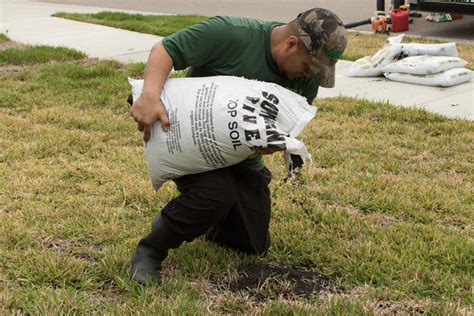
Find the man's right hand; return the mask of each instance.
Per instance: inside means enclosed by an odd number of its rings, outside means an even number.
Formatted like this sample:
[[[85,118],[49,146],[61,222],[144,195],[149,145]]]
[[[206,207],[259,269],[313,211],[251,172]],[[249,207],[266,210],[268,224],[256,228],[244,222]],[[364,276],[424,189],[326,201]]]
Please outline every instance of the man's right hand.
[[[138,124],[138,130],[144,133],[143,139],[146,143],[150,139],[153,126],[156,121],[160,121],[164,132],[168,131],[170,125],[166,110],[160,98],[160,95],[151,93],[142,92],[140,96],[134,103],[131,110],[131,115]]]

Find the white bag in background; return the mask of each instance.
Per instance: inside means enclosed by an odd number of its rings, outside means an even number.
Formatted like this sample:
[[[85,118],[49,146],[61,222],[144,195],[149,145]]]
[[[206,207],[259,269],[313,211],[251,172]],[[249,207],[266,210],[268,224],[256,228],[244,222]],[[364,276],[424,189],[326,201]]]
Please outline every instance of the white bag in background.
[[[157,191],[165,181],[185,175],[203,172],[236,164],[248,158],[258,148],[275,148],[286,150],[287,154],[300,155],[303,161],[309,161],[311,157],[303,143],[295,138],[316,114],[316,107],[309,105],[305,98],[276,84],[263,82],[236,77],[217,76],[215,77],[167,79],[162,91],[161,99],[167,111],[170,123],[170,129],[167,133],[163,132],[159,122],[155,123],[150,140],[145,145],[145,150],[149,172],[154,187]],[[133,101],[138,98],[143,88],[143,80],[135,80],[128,78],[132,88]]]
[[[391,37],[390,36],[387,40],[389,44],[399,44],[401,43],[403,39],[405,34],[399,34],[399,35]]]
[[[458,55],[456,43],[435,44],[401,43],[404,37],[404,33],[397,36],[388,38],[388,44],[371,56],[367,56],[359,59],[353,63],[351,65],[347,72],[347,77],[375,77],[380,76],[385,72],[398,72],[400,71],[385,70],[384,67],[386,67],[405,59],[406,57],[423,55],[438,56],[457,57]],[[457,66],[461,64],[454,65],[449,68],[443,68],[437,72],[454,68],[462,67],[465,65]],[[426,69],[425,73],[430,73]],[[431,73],[435,73],[436,71],[431,71]]]
[[[411,43],[401,44],[403,47],[403,54],[409,56],[429,55],[434,56],[443,56],[458,57],[458,53],[455,42],[450,43],[436,44],[427,44]]]
[[[367,56],[357,60],[353,63],[351,65],[347,72],[347,76],[350,77],[376,77],[382,75],[383,72],[379,69],[374,67],[374,66],[371,60],[371,56]]]
[[[441,72],[436,74],[426,75],[419,75],[404,73],[384,73],[385,77],[392,80],[401,82],[417,84],[431,86],[437,86],[448,87],[456,85],[470,81],[472,77],[472,71],[468,69],[464,68],[456,68]]]
[[[348,70],[346,75],[349,77],[375,77],[383,75],[382,67],[400,59],[402,54],[402,46],[395,44],[389,44],[372,56],[367,56],[357,60],[351,66]]]
[[[381,70],[381,68],[402,58],[402,54],[403,45],[394,43],[396,44],[389,44],[387,45],[376,53],[370,58],[374,68]]]
[[[388,38],[388,44],[372,56],[366,56],[361,58],[354,62],[348,70],[347,75],[349,77],[374,77],[381,76],[383,73],[381,69],[383,66],[388,64],[398,59],[402,52],[402,48],[395,44],[399,44],[402,40],[405,34],[400,34],[400,35]]]
[[[414,56],[408,57],[393,63],[387,65],[382,68],[382,72],[397,73],[401,72],[406,73],[422,75],[439,73],[443,71],[455,68],[463,68],[467,63],[466,61],[458,57],[436,56],[423,55],[421,56]]]

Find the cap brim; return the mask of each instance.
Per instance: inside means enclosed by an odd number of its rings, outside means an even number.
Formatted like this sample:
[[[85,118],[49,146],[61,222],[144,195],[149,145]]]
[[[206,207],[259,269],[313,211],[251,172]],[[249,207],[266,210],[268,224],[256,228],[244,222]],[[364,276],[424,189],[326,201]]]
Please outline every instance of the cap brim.
[[[320,87],[321,86],[327,88],[333,88],[335,85],[335,63],[329,63],[320,59],[319,57],[312,57],[313,62],[310,66],[310,68],[313,73],[313,77]]]

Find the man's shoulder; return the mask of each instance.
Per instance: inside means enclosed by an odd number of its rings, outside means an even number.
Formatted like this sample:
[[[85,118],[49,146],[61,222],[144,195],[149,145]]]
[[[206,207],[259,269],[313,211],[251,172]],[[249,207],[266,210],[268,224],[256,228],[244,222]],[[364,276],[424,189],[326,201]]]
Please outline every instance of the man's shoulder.
[[[223,24],[232,27],[256,28],[262,28],[269,27],[275,24],[278,24],[278,22],[271,22],[263,21],[256,19],[242,17],[230,16],[215,16],[208,19],[209,22]]]

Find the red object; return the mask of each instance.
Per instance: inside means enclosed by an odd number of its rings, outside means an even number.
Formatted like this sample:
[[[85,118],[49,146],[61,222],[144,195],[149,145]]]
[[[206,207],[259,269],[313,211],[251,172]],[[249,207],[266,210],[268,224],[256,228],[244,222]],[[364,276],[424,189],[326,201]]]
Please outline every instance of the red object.
[[[372,23],[372,27],[376,34],[377,33],[387,33],[388,35],[389,31],[390,33],[389,24],[386,17],[384,16],[379,16],[376,18],[371,19]]]
[[[408,31],[409,27],[409,14],[407,10],[394,9],[396,10],[392,10],[390,14],[392,22],[392,32],[399,32]]]

